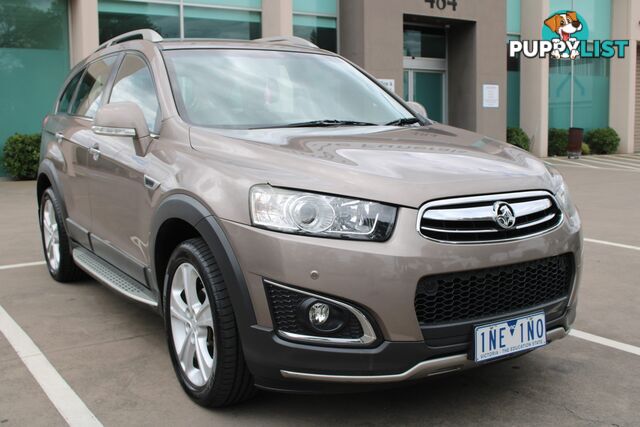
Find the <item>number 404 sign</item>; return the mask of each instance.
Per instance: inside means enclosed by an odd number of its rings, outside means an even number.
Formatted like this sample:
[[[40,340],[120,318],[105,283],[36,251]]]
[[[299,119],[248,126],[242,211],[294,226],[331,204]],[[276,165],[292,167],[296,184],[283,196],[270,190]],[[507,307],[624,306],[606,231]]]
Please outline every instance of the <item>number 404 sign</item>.
[[[437,8],[441,10],[445,10],[447,8],[452,8],[454,12],[455,11],[457,10],[458,1],[456,0],[425,0],[426,3],[430,4],[430,5],[432,9]]]

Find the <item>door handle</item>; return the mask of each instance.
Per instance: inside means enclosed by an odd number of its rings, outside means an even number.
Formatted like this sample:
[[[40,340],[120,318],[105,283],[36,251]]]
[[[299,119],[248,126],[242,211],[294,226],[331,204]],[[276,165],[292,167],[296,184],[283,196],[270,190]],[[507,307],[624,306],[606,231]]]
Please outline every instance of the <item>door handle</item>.
[[[62,141],[64,137],[64,135],[60,132],[56,132],[55,135],[56,140],[59,145]]]
[[[97,161],[99,158],[101,153],[98,145],[95,145],[88,150],[94,161]]]

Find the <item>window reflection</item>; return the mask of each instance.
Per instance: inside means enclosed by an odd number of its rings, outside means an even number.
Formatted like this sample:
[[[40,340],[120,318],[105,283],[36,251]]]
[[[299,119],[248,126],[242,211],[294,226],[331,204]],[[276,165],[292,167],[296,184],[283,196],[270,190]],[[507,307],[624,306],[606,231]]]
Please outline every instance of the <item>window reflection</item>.
[[[110,56],[91,64],[83,76],[78,88],[76,96],[70,111],[71,114],[86,117],[93,118],[100,105],[105,86],[116,58],[115,56]]]
[[[148,126],[149,130],[153,132],[157,130],[156,124],[159,112],[159,106],[151,73],[145,62],[140,58],[134,55],[127,55],[120,68],[114,84],[109,102],[132,102],[138,105],[142,111]]]

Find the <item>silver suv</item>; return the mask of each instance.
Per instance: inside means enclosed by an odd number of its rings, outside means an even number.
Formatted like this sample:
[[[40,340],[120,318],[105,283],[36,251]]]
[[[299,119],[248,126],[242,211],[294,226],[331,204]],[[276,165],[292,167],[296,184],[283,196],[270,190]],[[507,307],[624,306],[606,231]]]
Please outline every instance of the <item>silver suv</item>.
[[[581,268],[581,223],[561,175],[524,151],[492,139],[430,121],[420,106],[404,102],[351,62],[294,37],[245,41],[164,40],[151,30],[141,30],[112,39],[72,70],[44,127],[37,190],[44,251],[52,278],[65,283],[87,273],[110,288],[157,311],[165,319],[169,351],[179,382],[190,397],[203,406],[224,406],[247,399],[257,389],[304,392],[348,391],[410,381],[516,356],[565,336],[576,316],[576,295]]]

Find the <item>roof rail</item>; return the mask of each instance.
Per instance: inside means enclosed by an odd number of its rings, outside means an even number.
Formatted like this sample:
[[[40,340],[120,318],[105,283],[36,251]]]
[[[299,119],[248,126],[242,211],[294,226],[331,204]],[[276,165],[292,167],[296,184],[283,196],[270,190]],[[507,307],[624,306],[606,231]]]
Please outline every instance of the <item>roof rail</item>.
[[[314,48],[318,48],[318,46],[311,42],[305,39],[299,37],[293,36],[274,36],[270,37],[255,39],[252,41],[259,42],[273,43],[280,44],[284,44]]]
[[[163,37],[155,31],[150,29],[139,29],[141,30],[136,30],[119,35],[105,42],[98,47],[96,51],[109,47],[113,45],[131,40],[135,40],[139,39],[146,40],[153,42],[158,42],[163,40]]]

